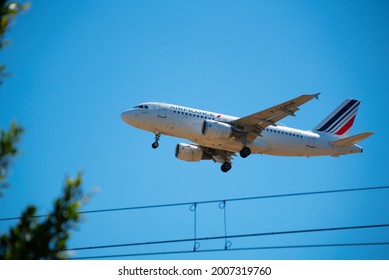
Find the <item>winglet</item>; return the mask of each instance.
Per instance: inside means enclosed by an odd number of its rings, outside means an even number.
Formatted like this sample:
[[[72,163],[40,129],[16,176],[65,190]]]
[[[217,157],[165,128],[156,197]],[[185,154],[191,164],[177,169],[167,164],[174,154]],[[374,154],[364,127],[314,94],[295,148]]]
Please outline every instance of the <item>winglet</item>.
[[[322,94],[320,92],[312,95],[318,100],[319,99],[319,95]]]

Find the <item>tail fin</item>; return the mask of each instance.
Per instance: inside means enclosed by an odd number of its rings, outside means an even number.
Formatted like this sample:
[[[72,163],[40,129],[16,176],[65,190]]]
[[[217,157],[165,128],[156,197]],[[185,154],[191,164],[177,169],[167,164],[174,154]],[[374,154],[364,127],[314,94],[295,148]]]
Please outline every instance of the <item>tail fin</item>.
[[[336,135],[342,138],[348,137],[352,126],[354,122],[357,111],[360,104],[360,101],[353,99],[347,99],[318,125],[313,129],[314,131],[323,132]]]

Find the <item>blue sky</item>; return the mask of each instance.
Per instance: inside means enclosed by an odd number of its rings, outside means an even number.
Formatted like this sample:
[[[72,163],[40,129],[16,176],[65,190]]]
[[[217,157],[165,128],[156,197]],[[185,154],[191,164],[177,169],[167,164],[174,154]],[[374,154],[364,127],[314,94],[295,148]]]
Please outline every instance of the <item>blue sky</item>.
[[[389,101],[388,4],[384,1],[111,1],[49,1],[32,1],[30,10],[19,16],[7,35],[13,44],[0,52],[0,57],[12,74],[0,88],[1,102],[0,127],[7,128],[11,120],[16,120],[25,127],[26,132],[20,145],[22,152],[14,162],[9,180],[11,186],[0,201],[0,217],[17,217],[28,203],[38,205],[40,214],[49,211],[54,198],[59,195],[65,176],[74,176],[78,170],[83,170],[85,191],[98,186],[101,191],[94,196],[84,210],[215,200],[278,194],[383,186],[388,184],[387,170],[389,155],[387,144],[389,133],[386,124]],[[303,106],[296,117],[283,120],[286,125],[310,130],[346,98],[356,98],[362,101],[352,133],[372,131],[377,134],[361,143],[365,150],[363,154],[340,157],[290,158],[254,155],[246,159],[236,158],[231,172],[223,175],[218,165],[208,161],[197,163],[181,162],[174,157],[175,144],[186,140],[162,136],[158,150],[151,149],[154,135],[131,127],[120,120],[120,112],[144,101],[162,101],[237,116],[244,116],[277,104],[302,94],[322,92],[319,100],[314,100]],[[227,232],[232,235],[317,228],[382,224],[389,223],[389,190],[369,191],[283,198],[227,203]],[[193,237],[193,214],[187,206],[167,208],[88,214],[73,235],[68,247],[78,247],[177,239]],[[134,258],[199,259],[389,259],[388,245],[349,247],[263,250],[166,255]],[[312,244],[374,242],[388,241],[388,228],[325,233],[312,233],[233,240],[231,248]],[[216,203],[197,206],[197,237],[224,235],[223,212]],[[192,244],[168,244],[162,245],[78,252],[74,257],[187,250]],[[224,240],[201,242],[200,249],[218,249],[224,247]],[[15,222],[0,222],[1,233]]]

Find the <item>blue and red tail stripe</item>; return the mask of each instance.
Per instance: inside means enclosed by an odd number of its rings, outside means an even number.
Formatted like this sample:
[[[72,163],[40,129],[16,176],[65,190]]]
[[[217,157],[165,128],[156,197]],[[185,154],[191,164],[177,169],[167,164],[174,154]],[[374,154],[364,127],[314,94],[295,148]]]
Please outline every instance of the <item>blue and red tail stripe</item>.
[[[329,118],[329,120],[319,127],[315,129],[317,131],[329,133],[338,135],[342,135],[348,131],[353,125],[360,101],[351,99],[342,106],[335,111],[333,116]]]

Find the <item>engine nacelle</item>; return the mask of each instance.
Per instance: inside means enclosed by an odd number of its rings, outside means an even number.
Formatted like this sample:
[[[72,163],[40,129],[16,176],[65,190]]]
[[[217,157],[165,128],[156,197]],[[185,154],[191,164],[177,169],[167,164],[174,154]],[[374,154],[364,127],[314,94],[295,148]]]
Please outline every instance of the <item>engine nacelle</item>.
[[[216,121],[210,120],[205,120],[202,125],[202,129],[201,131],[204,136],[211,140],[222,139],[227,139],[231,137],[233,130],[231,126],[231,125],[224,123]]]
[[[202,148],[194,145],[188,144],[180,143],[176,145],[175,156],[179,159],[184,161],[195,162],[200,161],[203,157],[204,152]]]

